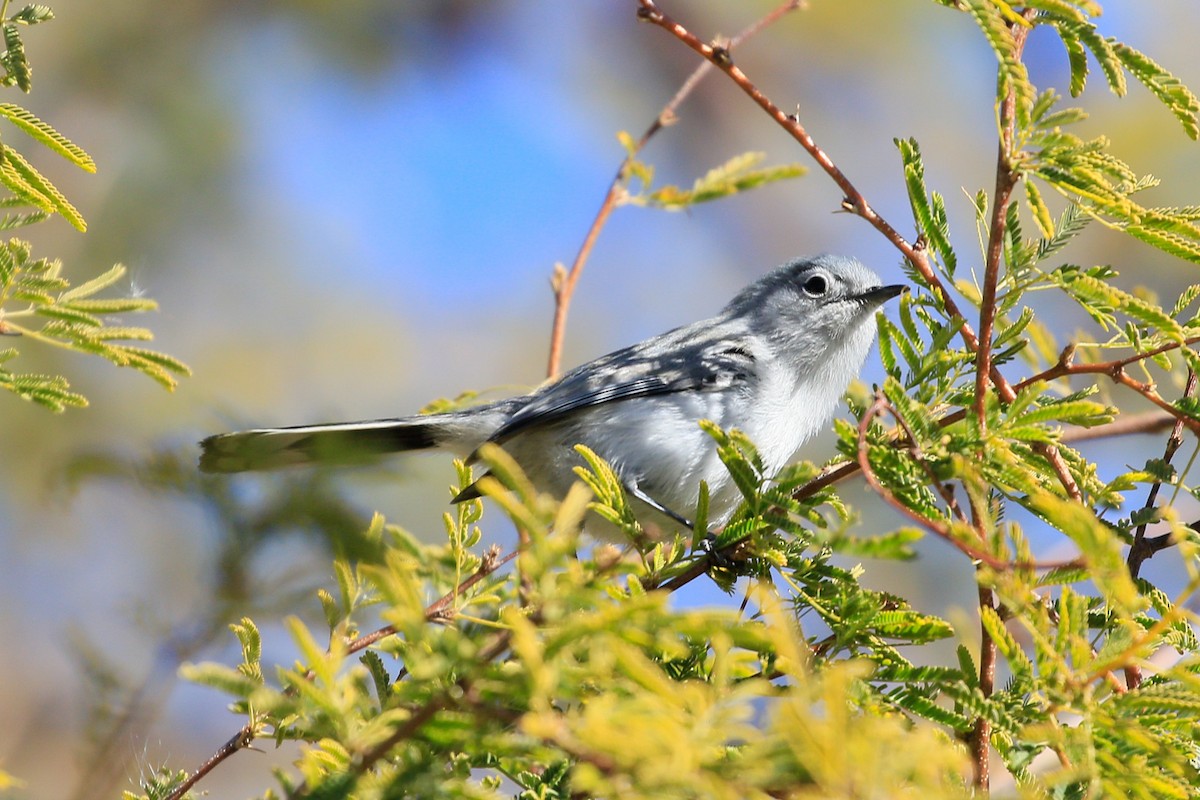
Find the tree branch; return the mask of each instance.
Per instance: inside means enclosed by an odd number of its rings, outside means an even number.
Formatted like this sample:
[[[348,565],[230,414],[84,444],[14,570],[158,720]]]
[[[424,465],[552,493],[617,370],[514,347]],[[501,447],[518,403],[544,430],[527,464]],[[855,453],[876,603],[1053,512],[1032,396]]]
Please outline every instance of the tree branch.
[[[600,232],[615,208],[622,189],[628,179],[633,162],[654,135],[677,121],[677,109],[711,70],[712,64],[703,61],[689,76],[670,100],[662,109],[622,162],[610,184],[600,207],[569,270],[557,264],[552,281],[555,303],[546,376],[551,379],[559,372],[567,317],[576,286]],[[788,0],[732,38],[725,47],[731,49],[746,41],[788,13],[804,6],[803,0]]]
[[[1012,194],[1020,178],[1013,168],[1015,139],[1016,93],[1010,88],[999,107],[999,136],[995,184],[980,307],[979,346],[976,354],[977,358],[975,406],[977,421],[981,432],[986,431],[985,409],[987,388],[992,370],[992,346],[996,309],[996,292],[1003,260],[1008,211],[1012,200]],[[1017,60],[1021,58],[1030,27],[1010,24],[1014,45],[1013,57]],[[1023,15],[1028,20],[1037,12],[1028,8]]]
[[[991,723],[985,716],[981,715],[976,720],[968,739],[968,745],[972,754],[975,788],[986,795],[990,787],[990,743]],[[981,635],[979,673],[979,687],[984,697],[990,698],[994,691],[997,656],[997,646],[983,623],[981,615],[980,629]],[[992,590],[979,585],[978,590],[979,604],[982,614],[985,607],[995,609]]]

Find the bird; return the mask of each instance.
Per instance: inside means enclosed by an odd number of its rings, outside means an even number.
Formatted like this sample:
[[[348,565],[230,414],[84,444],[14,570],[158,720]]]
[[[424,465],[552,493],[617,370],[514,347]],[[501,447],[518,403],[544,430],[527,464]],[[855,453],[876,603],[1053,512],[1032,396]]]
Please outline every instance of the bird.
[[[767,476],[773,476],[790,461],[803,444],[828,425],[848,385],[859,373],[876,335],[875,311],[908,287],[883,284],[877,275],[855,259],[829,254],[791,260],[742,289],[716,316],[674,329],[584,363],[527,394],[442,413],[350,422],[255,429],[209,436],[201,442],[200,470],[211,473],[234,473],[305,464],[345,461],[394,452],[442,449],[473,461],[484,444],[498,444],[515,460],[538,489],[561,499],[577,480],[574,468],[584,463],[575,446],[582,443],[610,464],[630,499],[640,523],[662,533],[689,528],[698,510],[701,480],[709,487],[709,524],[720,525],[732,515],[743,498],[700,422],[709,419],[724,429],[737,428],[755,442]],[[478,481],[458,493],[452,503],[479,497]],[[589,533],[606,522],[584,523]]]

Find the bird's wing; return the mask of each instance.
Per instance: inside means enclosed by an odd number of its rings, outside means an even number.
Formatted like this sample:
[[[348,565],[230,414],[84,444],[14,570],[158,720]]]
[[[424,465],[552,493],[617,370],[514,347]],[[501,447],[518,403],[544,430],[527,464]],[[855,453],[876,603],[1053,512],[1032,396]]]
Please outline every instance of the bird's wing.
[[[627,348],[586,364],[533,394],[531,400],[494,433],[489,441],[500,442],[528,428],[556,420],[584,408],[635,398],[686,391],[721,391],[755,378],[756,360],[746,336],[699,332],[690,326],[664,335],[661,339]]]

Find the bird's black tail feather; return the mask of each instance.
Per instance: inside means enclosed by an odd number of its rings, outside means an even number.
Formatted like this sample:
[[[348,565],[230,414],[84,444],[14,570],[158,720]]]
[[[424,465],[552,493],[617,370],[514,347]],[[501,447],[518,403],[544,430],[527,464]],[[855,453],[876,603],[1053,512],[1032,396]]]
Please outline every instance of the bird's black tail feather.
[[[457,449],[453,429],[445,424],[444,414],[349,423],[250,430],[208,437],[201,442],[200,469],[205,472],[226,473],[272,469],[286,466],[319,463],[335,464],[360,462],[385,453],[445,447]]]

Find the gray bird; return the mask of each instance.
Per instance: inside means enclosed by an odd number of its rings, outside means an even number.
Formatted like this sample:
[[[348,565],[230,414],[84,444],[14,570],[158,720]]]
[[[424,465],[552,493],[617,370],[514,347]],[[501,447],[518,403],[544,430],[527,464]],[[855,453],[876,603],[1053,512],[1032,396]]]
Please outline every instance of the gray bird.
[[[883,284],[873,272],[851,258],[824,255],[786,263],[745,288],[715,317],[678,328],[590,361],[525,395],[448,413],[344,423],[248,430],[204,438],[199,468],[207,472],[242,472],[408,450],[445,449],[469,458],[486,442],[502,445],[540,489],[561,498],[576,479],[572,468],[583,462],[573,446],[582,442],[611,464],[632,500],[640,522],[666,530],[689,527],[697,507],[700,481],[706,481],[710,492],[709,521],[716,526],[726,521],[742,498],[717,454],[714,442],[697,424],[704,419],[745,432],[758,448],[768,474],[774,474],[790,460],[801,445],[827,425],[850,381],[858,374],[876,334],[875,310],[907,287]],[[474,485],[456,496],[455,502],[479,496]]]

